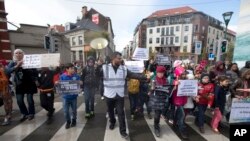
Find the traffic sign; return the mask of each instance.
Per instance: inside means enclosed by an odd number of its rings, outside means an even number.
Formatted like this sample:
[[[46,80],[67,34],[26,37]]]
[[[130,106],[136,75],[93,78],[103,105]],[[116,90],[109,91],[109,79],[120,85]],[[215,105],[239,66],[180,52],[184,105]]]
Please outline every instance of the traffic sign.
[[[215,57],[213,53],[210,53],[208,57],[210,61],[211,60],[214,60],[214,56]]]

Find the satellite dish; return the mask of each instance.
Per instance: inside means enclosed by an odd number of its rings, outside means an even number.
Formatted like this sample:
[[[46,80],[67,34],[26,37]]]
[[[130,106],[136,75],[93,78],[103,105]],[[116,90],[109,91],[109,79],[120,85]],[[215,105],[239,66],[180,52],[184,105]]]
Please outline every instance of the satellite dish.
[[[97,38],[93,40],[92,40],[90,44],[91,47],[95,49],[98,49],[99,50],[107,47],[108,43],[107,39],[103,38]]]

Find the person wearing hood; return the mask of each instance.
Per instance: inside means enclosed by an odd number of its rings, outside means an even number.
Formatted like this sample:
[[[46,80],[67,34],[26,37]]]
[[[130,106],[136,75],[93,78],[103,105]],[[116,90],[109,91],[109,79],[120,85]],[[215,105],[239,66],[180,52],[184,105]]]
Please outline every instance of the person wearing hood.
[[[240,73],[243,74],[245,70],[246,71],[248,69],[250,69],[250,61],[246,61],[245,65],[242,69],[241,67]]]
[[[197,112],[195,122],[197,126],[198,124],[199,129],[201,133],[205,133],[204,127],[205,113],[206,110],[214,94],[214,84],[210,83],[210,79],[208,74],[202,74],[201,77],[200,83],[198,85],[198,94],[195,98],[195,100],[197,104],[198,110],[198,114]]]
[[[83,82],[84,95],[85,101],[85,109],[86,115],[85,113],[85,118],[90,118],[94,116],[94,109],[95,95],[95,91],[97,87],[96,83],[97,81],[97,77],[96,72],[97,72],[94,66],[95,65],[95,61],[94,57],[90,56],[87,59],[87,64],[85,68],[83,69],[81,79]]]
[[[212,83],[218,82],[217,81],[218,77],[224,75],[226,75],[226,70],[225,63],[221,62],[223,61],[218,61],[215,66],[215,69],[210,71],[209,73],[209,77],[210,77]]]

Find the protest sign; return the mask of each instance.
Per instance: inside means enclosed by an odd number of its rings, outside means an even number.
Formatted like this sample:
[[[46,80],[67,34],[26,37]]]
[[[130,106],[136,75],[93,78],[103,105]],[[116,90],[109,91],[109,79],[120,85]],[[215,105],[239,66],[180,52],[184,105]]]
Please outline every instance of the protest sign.
[[[171,63],[171,62],[168,56],[158,55],[156,57],[156,63],[159,65],[170,65]]]
[[[149,52],[147,48],[136,48],[133,54],[132,59],[135,60],[148,60],[149,58]]]
[[[248,99],[243,99],[233,98],[231,109],[231,110],[230,116],[229,123],[239,123],[248,122],[249,124],[250,120],[250,100]]]
[[[142,61],[125,61],[125,64],[129,71],[130,70],[131,72],[138,73],[142,73],[144,69],[144,62]]]
[[[38,54],[24,55],[24,62],[22,66],[25,69],[35,68],[48,67],[52,67],[59,66],[60,56],[60,54],[56,53],[58,54]]]
[[[79,94],[81,92],[80,81],[78,80],[68,80],[66,81],[59,81],[58,86],[57,84],[56,89],[57,93],[62,94]]]
[[[198,90],[198,81],[196,80],[180,80],[180,84],[178,86],[177,96],[197,96]]]

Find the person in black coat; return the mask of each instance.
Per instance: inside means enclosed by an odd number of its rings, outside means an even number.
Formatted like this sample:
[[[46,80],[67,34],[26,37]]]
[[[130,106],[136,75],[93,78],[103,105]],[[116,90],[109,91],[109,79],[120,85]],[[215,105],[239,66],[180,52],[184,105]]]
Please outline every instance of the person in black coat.
[[[13,80],[15,87],[16,91],[16,95],[17,103],[19,107],[20,111],[23,116],[21,117],[20,122],[22,122],[26,120],[27,119],[31,120],[33,119],[35,114],[35,110],[33,96],[34,93],[37,93],[37,89],[36,85],[37,81],[37,77],[38,73],[36,69],[24,69],[22,68],[24,53],[21,49],[16,49],[14,52],[13,61],[12,61],[8,64],[7,71],[8,75],[15,74],[13,75],[14,80]],[[28,108],[27,110],[24,100],[24,99],[25,94],[27,94]]]

